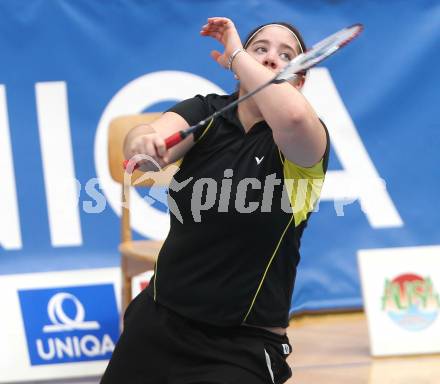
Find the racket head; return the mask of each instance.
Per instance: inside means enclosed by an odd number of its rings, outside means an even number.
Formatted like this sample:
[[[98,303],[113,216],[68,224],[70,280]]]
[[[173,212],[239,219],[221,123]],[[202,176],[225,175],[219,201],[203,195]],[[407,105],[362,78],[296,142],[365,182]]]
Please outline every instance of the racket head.
[[[287,66],[275,77],[273,82],[278,82],[292,79],[297,73],[303,72],[321,62],[334,53],[349,43],[361,33],[363,29],[363,24],[358,23],[342,29],[317,43],[304,53],[297,56],[287,64]]]

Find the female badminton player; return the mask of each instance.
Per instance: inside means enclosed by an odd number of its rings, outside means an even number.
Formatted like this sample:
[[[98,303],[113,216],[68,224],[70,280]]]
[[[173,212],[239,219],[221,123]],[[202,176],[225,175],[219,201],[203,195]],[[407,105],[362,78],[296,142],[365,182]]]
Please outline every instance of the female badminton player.
[[[232,21],[223,17],[212,17],[201,29],[200,36],[213,38],[222,44],[224,52],[212,51],[211,56],[224,70],[230,70],[239,81],[237,91],[229,95],[197,95],[174,106],[153,123],[136,127],[129,132],[124,145],[125,157],[129,159],[136,155],[148,155],[152,161],[142,160],[139,165],[143,171],[154,170],[183,158],[168,194],[178,206],[179,215],[170,214],[171,228],[157,260],[154,276],[148,288],[136,297],[129,306],[124,317],[124,329],[100,383],[182,383],[243,384],[284,383],[292,374],[286,359],[293,349],[286,335],[299,255],[300,240],[319,195],[326,171],[329,152],[329,138],[325,126],[301,92],[306,73],[299,74],[291,81],[271,85],[219,116],[206,122],[202,127],[171,148],[165,144],[166,138],[193,125],[269,80],[306,48],[300,33],[291,24],[274,22],[260,26],[251,32],[243,44]]]

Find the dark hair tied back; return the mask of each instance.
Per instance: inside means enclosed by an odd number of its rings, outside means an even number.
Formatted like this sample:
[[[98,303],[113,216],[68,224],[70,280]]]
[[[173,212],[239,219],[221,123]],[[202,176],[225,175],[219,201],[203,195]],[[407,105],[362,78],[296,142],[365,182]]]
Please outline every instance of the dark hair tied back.
[[[269,25],[280,25],[284,27],[289,29],[297,38],[300,44],[302,52],[305,52],[307,48],[306,47],[304,40],[302,36],[296,27],[289,23],[283,22],[270,22],[261,25],[252,30],[247,36],[243,45],[246,48],[251,42],[256,35],[258,31],[265,27]]]

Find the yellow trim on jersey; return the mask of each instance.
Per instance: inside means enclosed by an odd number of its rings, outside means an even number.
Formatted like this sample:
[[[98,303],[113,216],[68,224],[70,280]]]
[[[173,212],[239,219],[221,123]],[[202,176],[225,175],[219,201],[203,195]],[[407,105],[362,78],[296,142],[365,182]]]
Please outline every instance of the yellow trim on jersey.
[[[283,166],[284,166],[284,159],[283,155],[282,155],[280,150],[278,148],[278,152],[280,159],[280,160]]]
[[[212,118],[207,126],[199,138],[196,142],[200,141],[207,132],[208,130],[211,126],[213,122],[213,118]]]
[[[323,159],[313,166],[308,168],[302,167],[284,158],[283,165],[284,181],[289,197],[290,202],[295,219],[295,226],[297,226],[307,218],[308,213],[314,209],[319,198],[324,180]]]
[[[158,257],[155,263],[154,272],[154,293],[153,298],[155,302],[156,300],[156,287],[157,275],[157,271]]]
[[[243,323],[246,321],[255,303],[256,299],[263,284],[269,269],[275,257],[283,239],[294,218],[294,225],[297,226],[306,219],[309,212],[312,211],[320,195],[324,178],[323,159],[313,166],[309,168],[299,166],[284,158],[279,150],[280,161],[283,165],[284,181],[287,190],[289,194],[289,198],[293,211],[293,213],[278,242],[276,247],[267,265],[262,278],[259,284],[250,306],[244,318]]]
[[[294,215],[292,215],[282,234],[272,255],[267,265],[262,278],[257,289],[250,306],[243,320],[243,324],[245,322],[251,311],[255,303],[256,299],[265,279],[268,271],[275,257],[283,239],[294,218]]]

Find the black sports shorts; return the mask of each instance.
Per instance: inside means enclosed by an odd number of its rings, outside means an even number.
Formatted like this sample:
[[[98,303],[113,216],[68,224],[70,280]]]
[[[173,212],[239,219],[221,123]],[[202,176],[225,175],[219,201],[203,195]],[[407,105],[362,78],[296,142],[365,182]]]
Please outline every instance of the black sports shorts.
[[[284,383],[291,375],[291,369],[285,361],[291,350],[288,338],[259,328],[243,326],[233,327],[219,327],[190,320],[183,317],[154,301],[144,289],[130,304],[124,316],[124,330],[116,346],[108,366],[101,380],[101,384],[224,384],[255,384]]]

